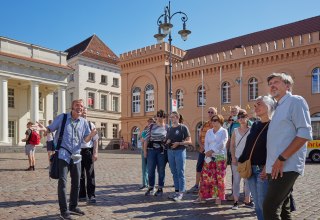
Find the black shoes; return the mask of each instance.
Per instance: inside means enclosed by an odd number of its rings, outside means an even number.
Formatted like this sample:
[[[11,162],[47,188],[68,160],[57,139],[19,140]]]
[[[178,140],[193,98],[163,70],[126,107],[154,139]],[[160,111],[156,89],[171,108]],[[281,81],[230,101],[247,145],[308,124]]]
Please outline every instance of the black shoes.
[[[70,214],[69,212],[65,212],[60,214],[60,219],[66,220],[70,220],[73,219]]]
[[[78,208],[74,208],[69,210],[70,212],[70,214],[78,215],[81,216],[86,214],[81,210],[81,209],[77,207]]]

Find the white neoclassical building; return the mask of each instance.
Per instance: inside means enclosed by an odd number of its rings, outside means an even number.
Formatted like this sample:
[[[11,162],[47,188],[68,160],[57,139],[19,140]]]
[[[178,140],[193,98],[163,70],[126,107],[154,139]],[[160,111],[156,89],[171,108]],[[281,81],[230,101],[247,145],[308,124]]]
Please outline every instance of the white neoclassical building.
[[[66,50],[68,54],[67,59],[68,65],[74,69],[74,73],[68,77],[68,85],[66,93],[67,106],[67,110],[70,110],[72,100],[77,99],[83,99],[85,104],[88,108],[88,119],[95,124],[100,133],[100,147],[104,149],[107,148],[111,149],[118,145],[120,133],[120,126],[121,108],[120,103],[121,87],[120,68],[117,64],[119,60],[118,56],[101,40],[95,35],[92,36]]]
[[[26,43],[0,36],[0,145],[25,145],[21,141],[25,136],[26,125],[29,121],[34,122],[38,121],[47,125],[47,121],[53,118],[53,93],[58,92],[58,105],[59,113],[65,112],[66,108],[66,99],[65,99],[67,84],[67,76],[73,72],[73,69],[66,64],[67,53],[46,48],[32,44]],[[42,143],[46,140],[43,137]]]

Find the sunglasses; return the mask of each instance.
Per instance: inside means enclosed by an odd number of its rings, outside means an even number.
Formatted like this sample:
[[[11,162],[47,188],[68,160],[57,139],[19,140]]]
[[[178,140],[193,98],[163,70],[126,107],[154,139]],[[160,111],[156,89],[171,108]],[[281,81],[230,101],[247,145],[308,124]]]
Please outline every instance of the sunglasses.
[[[216,119],[213,119],[210,121],[214,122],[218,122],[220,120]]]
[[[208,114],[214,114],[214,112],[210,111],[208,111]]]

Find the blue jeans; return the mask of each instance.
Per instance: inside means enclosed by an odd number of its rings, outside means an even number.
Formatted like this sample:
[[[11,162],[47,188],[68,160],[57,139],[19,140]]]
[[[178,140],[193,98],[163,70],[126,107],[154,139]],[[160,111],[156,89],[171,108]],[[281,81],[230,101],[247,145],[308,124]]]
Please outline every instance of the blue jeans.
[[[255,205],[255,209],[258,220],[262,220],[264,219],[263,214],[263,204],[268,188],[268,181],[267,179],[263,180],[259,177],[260,173],[262,172],[263,166],[260,166],[252,165],[252,176],[249,178],[248,179],[249,187],[252,194]]]
[[[144,152],[145,151],[141,150],[142,167],[142,185],[144,186],[148,186],[148,175],[147,162],[147,158],[144,157]]]
[[[158,177],[158,186],[159,188],[163,188],[164,186],[165,172],[165,167],[166,163],[165,158],[166,158],[165,153],[168,151],[163,151],[163,149],[161,148],[157,149],[153,148],[147,150],[147,158],[148,172],[149,188],[154,188],[155,184],[155,170],[157,167]]]
[[[169,149],[168,152],[168,158],[170,167],[174,182],[175,190],[175,191],[184,192],[185,192],[185,176],[186,156],[186,149],[180,150],[173,150]]]

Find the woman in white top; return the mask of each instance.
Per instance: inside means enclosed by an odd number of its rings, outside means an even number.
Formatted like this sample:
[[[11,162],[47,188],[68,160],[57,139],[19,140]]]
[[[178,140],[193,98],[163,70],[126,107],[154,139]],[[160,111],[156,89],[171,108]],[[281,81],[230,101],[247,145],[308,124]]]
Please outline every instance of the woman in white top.
[[[219,205],[222,202],[220,201],[225,199],[225,187],[226,163],[226,145],[228,138],[228,133],[226,129],[222,127],[224,120],[222,115],[214,115],[211,119],[212,127],[214,128],[208,130],[205,137],[205,162],[202,170],[200,179],[199,196],[193,203],[204,203],[207,199],[214,198],[216,199],[215,203]]]
[[[238,121],[240,125],[240,127],[239,128],[235,128],[232,134],[230,147],[232,158],[232,163],[233,185],[232,183],[233,190],[234,204],[232,208],[234,210],[239,208],[239,203],[238,205],[240,190],[240,184],[241,178],[239,173],[237,170],[238,163],[238,159],[241,155],[245,146],[247,137],[250,132],[250,128],[248,125],[248,116],[246,111],[241,109],[238,114]],[[245,206],[253,208],[253,204],[250,200],[250,191],[248,181],[247,179],[244,179],[244,189],[245,197],[244,202]]]

